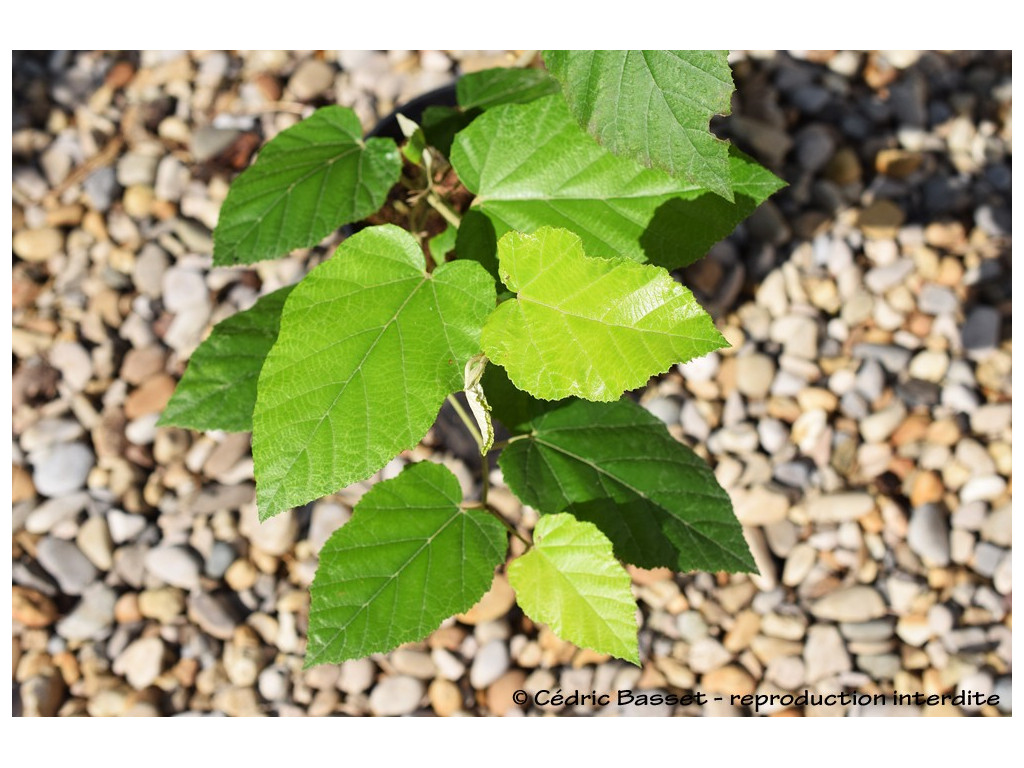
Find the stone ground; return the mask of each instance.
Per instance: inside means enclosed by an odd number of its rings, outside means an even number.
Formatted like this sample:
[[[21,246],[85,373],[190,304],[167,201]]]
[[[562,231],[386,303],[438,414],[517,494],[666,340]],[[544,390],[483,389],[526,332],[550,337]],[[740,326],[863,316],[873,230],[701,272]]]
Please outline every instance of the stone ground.
[[[689,693],[981,692],[1000,696],[998,706],[901,706],[900,715],[1008,715],[1011,673],[1011,58],[1009,52],[763,52],[733,55],[738,91],[732,116],[716,125],[790,184],[685,276],[733,346],[652,381],[643,403],[707,458],[733,499],[760,568],[756,577],[633,571],[642,616],[642,669],[566,644],[522,616],[504,579],[471,613],[390,654],[302,671],[304,628],[318,550],[364,488],[352,488],[262,525],[257,524],[248,436],[154,427],[191,352],[214,322],[252,304],[258,295],[297,280],[327,248],[250,269],[211,269],[211,235],[228,184],[262,142],[321,104],[352,105],[368,127],[397,104],[466,72],[515,60],[503,52],[208,52],[15,54],[14,62],[13,204],[12,607],[14,712],[26,715],[629,714],[749,715],[751,708],[731,705],[520,707],[511,702],[515,689]],[[866,715],[894,713],[892,705],[814,706],[763,706],[759,715]],[[513,517],[525,513],[496,477],[495,498]],[[463,462],[446,454],[446,462],[471,483]],[[434,434],[420,452],[446,451]]]

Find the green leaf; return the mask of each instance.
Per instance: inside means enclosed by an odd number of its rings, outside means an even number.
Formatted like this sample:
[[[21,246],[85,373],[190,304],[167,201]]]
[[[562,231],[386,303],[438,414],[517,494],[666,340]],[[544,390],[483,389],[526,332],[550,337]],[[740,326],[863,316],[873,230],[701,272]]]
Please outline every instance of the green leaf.
[[[559,407],[570,401],[566,400],[553,401],[537,399],[516,387],[509,379],[506,370],[498,365],[487,365],[481,384],[492,410],[492,414],[510,433],[519,434],[530,431],[532,420],[541,414]]]
[[[509,565],[508,578],[517,595],[518,604],[532,620],[548,624],[558,636],[579,646],[610,654],[640,666],[635,601],[632,594],[630,577],[613,555],[611,544],[594,524],[578,521],[568,514],[542,516],[533,531],[534,547]]]
[[[496,253],[497,239],[492,221],[485,215],[478,210],[471,209],[464,214],[457,232],[455,248],[458,259],[470,259],[479,262],[495,280],[499,280],[497,257]]]
[[[195,351],[181,380],[158,422],[158,426],[176,426],[199,430],[247,431],[252,429],[252,417],[257,395],[257,380],[265,359],[277,337],[283,305],[294,286],[288,286],[262,297],[249,309],[238,313],[218,323],[207,338]]]
[[[495,301],[494,282],[477,263],[450,261],[427,274],[422,250],[412,235],[392,225],[367,228],[343,242],[334,256],[315,269],[295,288],[284,308],[280,333],[260,374],[253,429],[253,448],[259,512],[262,519],[368,477],[404,449],[414,448],[431,426],[446,396],[462,389],[465,363],[480,350],[479,332]]]
[[[453,107],[439,106],[430,106],[425,109],[421,117],[421,125],[428,144],[438,150],[447,158],[450,154],[452,145],[455,135],[471,123],[475,118],[481,114],[482,110],[474,109],[464,112]]]
[[[489,217],[498,236],[510,230],[532,232],[544,225],[565,227],[582,236],[588,254],[603,257],[624,257],[673,269],[690,264],[705,254],[711,245],[730,234],[735,226],[783,183],[738,151],[730,153],[728,163],[738,204],[733,206],[696,185],[656,169],[647,169],[628,158],[618,157],[602,147],[579,128],[560,97],[546,97],[524,105],[506,105],[489,110],[456,136],[450,158],[463,183],[477,196],[472,206]]]
[[[472,607],[490,588],[496,567],[506,558],[507,534],[500,521],[481,509],[461,509],[462,494],[457,478],[445,467],[427,462],[411,465],[393,479],[376,484],[356,505],[352,518],[329,538],[321,551],[318,569],[312,585],[305,667],[365,657],[373,653],[389,651],[403,643],[423,639],[445,619]]]
[[[545,51],[544,60],[550,71],[562,83],[564,95],[575,118],[596,140],[616,154],[629,157],[647,167],[655,167],[704,187],[729,200],[733,200],[726,144],[709,132],[711,116],[730,113],[733,84],[726,51],[604,51]]]
[[[534,418],[527,436],[510,442],[498,459],[506,484],[523,502],[545,513],[569,512],[578,519],[594,523],[611,539],[618,557],[637,566],[648,568],[663,566],[679,571],[757,572],[729,497],[704,461],[684,445],[675,440],[660,421],[637,404],[627,399],[613,403],[592,403],[576,400]]]
[[[503,104],[514,103],[526,103],[545,96],[558,93],[560,89],[559,83],[546,72],[539,69],[507,68],[498,67],[467,74],[460,79],[457,85],[457,99],[460,106],[465,110],[476,108],[485,109]]]
[[[398,148],[392,139],[376,138],[363,141],[360,120],[350,108],[331,106],[320,109],[308,118],[275,136],[260,152],[255,163],[235,179],[224,202],[214,234],[214,264],[220,266],[255,262],[284,255],[297,248],[313,246],[343,224],[358,221],[376,212],[384,203],[391,187],[398,181],[401,165]]]
[[[429,238],[428,243],[429,250],[432,257],[437,264],[443,263],[448,253],[454,250],[457,238],[458,230],[451,225],[447,225],[441,233]]]
[[[498,242],[499,268],[504,283],[518,296],[499,305],[488,319],[481,337],[482,348],[491,361],[503,366],[516,386],[543,400],[573,396],[602,401],[617,400],[624,391],[644,385],[651,376],[726,345],[724,339],[689,290],[673,280],[665,270],[620,259],[599,259],[586,257],[580,237],[566,230],[543,227],[532,235],[510,232]]]

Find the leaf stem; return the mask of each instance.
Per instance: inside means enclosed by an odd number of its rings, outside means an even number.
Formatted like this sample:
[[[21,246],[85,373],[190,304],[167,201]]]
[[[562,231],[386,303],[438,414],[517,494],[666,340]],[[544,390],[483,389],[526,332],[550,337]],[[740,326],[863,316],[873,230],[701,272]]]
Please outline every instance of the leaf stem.
[[[492,445],[491,450],[497,450],[502,449],[515,442],[529,437],[531,435],[525,434],[519,434],[521,435],[516,435],[504,440],[495,441]]]
[[[433,189],[430,189],[426,196],[427,203],[436,210],[450,224],[457,229],[460,225],[461,219],[459,215],[449,207]]]
[[[482,448],[483,444],[483,439],[474,421],[457,400],[454,395],[448,395],[447,400],[469,431],[477,443],[478,447]]]

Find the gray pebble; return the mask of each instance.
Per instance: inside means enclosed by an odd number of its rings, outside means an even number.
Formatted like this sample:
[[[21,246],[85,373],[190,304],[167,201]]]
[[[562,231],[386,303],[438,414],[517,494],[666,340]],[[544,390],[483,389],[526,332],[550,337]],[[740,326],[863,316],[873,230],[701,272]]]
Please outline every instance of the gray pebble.
[[[412,677],[401,675],[397,675],[382,680],[375,686],[369,697],[370,708],[375,716],[395,716],[411,714],[419,705],[424,695],[424,687],[421,681]]]
[[[287,698],[290,688],[290,677],[287,669],[281,666],[275,665],[266,668],[259,674],[257,686],[261,696],[269,701],[279,701]]]
[[[680,408],[679,403],[670,398],[662,397],[656,397],[646,403],[645,408],[665,424],[669,426],[679,424],[680,422]]]
[[[83,183],[83,189],[84,195],[91,208],[103,213],[109,209],[117,192],[117,182],[114,168],[108,166],[98,169],[88,176]]]
[[[473,687],[477,689],[485,688],[499,678],[509,667],[509,655],[507,645],[501,640],[492,640],[478,650],[470,671],[470,681]]]
[[[161,582],[169,585],[191,590],[199,587],[200,561],[197,555],[188,547],[163,545],[149,550],[145,557],[145,565],[147,572]]]
[[[147,519],[140,515],[130,514],[118,509],[113,509],[107,512],[107,522],[111,537],[115,544],[121,544],[130,541],[139,535],[147,526]]]
[[[964,347],[970,351],[976,351],[996,348],[1000,341],[999,337],[1001,328],[1001,316],[998,310],[993,307],[981,305],[975,307],[969,312],[962,328],[961,336]]]
[[[995,574],[996,570],[1006,553],[1004,549],[988,542],[980,542],[975,545],[972,567],[975,572],[987,578],[991,578]]]
[[[876,361],[881,364],[883,368],[891,373],[900,373],[906,368],[911,356],[911,351],[900,346],[870,343],[861,343],[854,345],[852,355],[856,358]],[[858,375],[858,387],[860,377]],[[868,392],[864,393],[869,396]]]
[[[228,148],[235,140],[240,132],[234,129],[221,129],[208,125],[197,128],[192,134],[191,147],[192,154],[196,162],[202,163],[213,158]]]
[[[939,506],[934,504],[926,504],[913,510],[908,527],[907,542],[911,549],[929,564],[941,567],[950,564],[950,531],[947,516]]]
[[[45,501],[29,513],[24,523],[25,530],[34,534],[41,534],[49,532],[54,526],[66,520],[72,519],[85,509],[91,499],[87,491],[83,491]]]
[[[218,639],[225,640],[231,639],[238,620],[234,610],[222,595],[202,592],[197,592],[190,595],[188,599],[188,616],[190,620],[195,622],[204,632]]]
[[[134,152],[126,152],[117,163],[116,177],[119,184],[123,187],[138,185],[152,186],[155,180],[158,161],[157,157]]]
[[[46,535],[37,545],[37,560],[55,579],[64,593],[71,595],[80,595],[90,583],[94,581],[98,575],[97,569],[73,543]]]
[[[237,554],[235,550],[229,543],[221,541],[216,541],[213,546],[210,553],[205,562],[204,569],[205,574],[211,578],[220,579],[231,564],[237,558]]]
[[[35,451],[30,456],[33,466],[32,478],[37,491],[43,495],[53,497],[61,496],[74,492],[83,486],[94,463],[94,455],[91,449],[80,443],[65,443]]]
[[[796,157],[801,167],[807,172],[815,173],[825,166],[832,157],[835,151],[835,141],[830,130],[822,124],[812,124],[798,133],[795,138],[796,144]]]
[[[934,315],[956,312],[960,308],[960,303],[954,292],[948,287],[930,283],[923,287],[918,297],[918,309],[925,314]]]

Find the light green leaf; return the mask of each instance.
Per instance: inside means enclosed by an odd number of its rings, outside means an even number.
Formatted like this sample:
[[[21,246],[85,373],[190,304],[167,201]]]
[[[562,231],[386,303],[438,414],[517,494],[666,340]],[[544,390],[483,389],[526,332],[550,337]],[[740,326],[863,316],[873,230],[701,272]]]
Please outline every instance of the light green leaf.
[[[481,509],[461,509],[462,494],[457,478],[445,467],[427,462],[411,465],[393,479],[376,484],[355,507],[352,518],[329,538],[321,551],[318,569],[312,585],[305,667],[365,657],[373,653],[389,651],[403,643],[423,639],[445,619],[472,607],[490,588],[496,567],[506,558],[507,534],[500,521]]]
[[[613,544],[617,557],[644,568],[664,566],[679,571],[757,572],[727,493],[721,488],[709,466],[689,448],[675,440],[661,421],[627,398],[614,403],[571,402],[531,419],[526,435],[509,443],[498,460],[507,485],[522,501],[544,513],[568,513],[597,525]]]
[[[503,104],[514,103],[526,103],[547,95],[557,94],[560,89],[558,82],[542,69],[508,68],[499,67],[466,74],[457,83],[457,101],[465,111],[475,108],[486,109]]]
[[[199,430],[247,431],[252,429],[252,416],[257,394],[257,380],[267,354],[277,338],[282,308],[293,287],[289,286],[262,297],[249,309],[238,313],[218,323],[207,338],[195,351],[181,380],[158,422],[158,426],[176,426]]]
[[[518,297],[500,304],[487,320],[480,342],[489,359],[505,368],[514,385],[541,399],[557,399],[572,396],[601,401],[617,400],[624,391],[644,385],[651,376],[727,344],[689,290],[674,281],[664,269],[620,259],[596,259],[585,256],[580,238],[567,230],[544,227],[532,235],[510,232],[498,242],[499,268],[503,281]]]
[[[492,222],[498,236],[510,230],[532,232],[544,225],[569,228],[582,237],[588,254],[607,258],[620,256],[673,269],[687,265],[705,255],[709,247],[732,232],[733,228],[783,182],[739,152],[730,152],[728,162],[737,204],[732,205],[696,185],[656,169],[647,169],[628,158],[618,157],[599,145],[576,125],[562,97],[549,96],[524,105],[505,105],[487,111],[456,136],[450,158],[464,184],[477,196],[471,209],[482,211]]]
[[[674,176],[680,176],[732,201],[727,145],[708,131],[712,115],[730,113],[733,84],[726,51],[603,51],[545,51],[544,60],[552,74],[561,82],[566,100],[578,123],[611,152],[629,157],[645,166],[659,168]]]
[[[330,106],[318,110],[308,118],[275,136],[260,152],[255,163],[235,179],[224,202],[214,234],[214,265],[233,265],[282,256],[297,248],[313,246],[340,226],[370,216],[383,205],[392,186],[398,181],[401,165],[398,148],[392,139],[375,138],[364,141],[358,116],[349,108]]]
[[[635,601],[632,594],[630,576],[613,555],[611,542],[592,523],[578,521],[568,514],[542,516],[533,531],[534,547],[509,565],[507,578],[517,594],[518,604],[532,620],[548,624],[559,637],[580,646],[615,656],[640,666]]]
[[[316,268],[295,288],[284,308],[280,333],[260,374],[254,419],[253,450],[260,517],[265,518],[368,477],[401,451],[415,446],[431,426],[446,396],[463,388],[464,365],[479,349],[479,331],[495,301],[494,282],[476,262],[449,262],[427,274],[422,251],[413,236],[393,225],[368,228],[344,241],[333,257]]]

